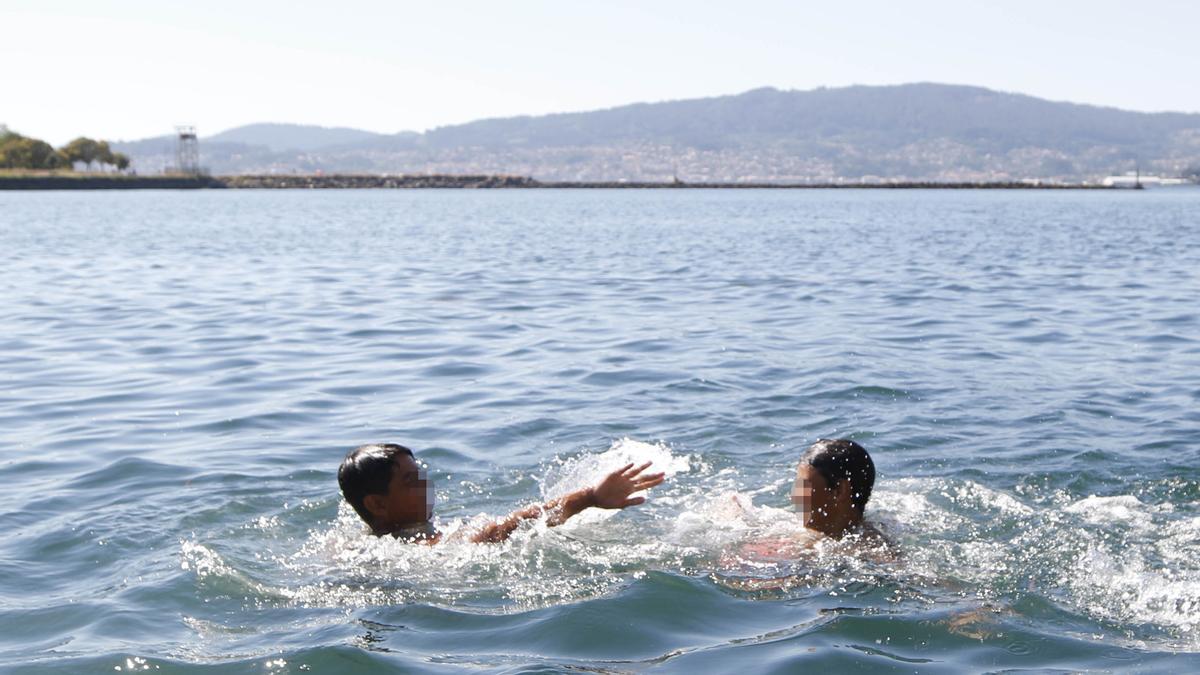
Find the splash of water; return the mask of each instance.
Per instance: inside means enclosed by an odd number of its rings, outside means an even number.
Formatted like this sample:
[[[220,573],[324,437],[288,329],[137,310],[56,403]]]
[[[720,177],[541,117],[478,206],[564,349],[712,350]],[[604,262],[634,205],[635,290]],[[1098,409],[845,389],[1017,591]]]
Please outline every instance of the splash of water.
[[[195,574],[205,592],[253,596],[262,605],[355,606],[421,603],[480,612],[513,612],[609,595],[651,570],[708,575],[730,592],[807,593],[819,588],[835,594],[865,587],[895,589],[898,598],[973,598],[992,607],[1010,604],[1031,593],[1069,611],[1122,627],[1145,626],[1177,649],[1196,649],[1200,641],[1200,519],[1196,503],[1148,503],[1130,494],[1075,499],[1059,494],[1033,498],[956,478],[906,478],[880,482],[867,516],[896,541],[901,556],[891,560],[863,554],[862,542],[813,540],[786,504],[786,477],[763,486],[746,486],[736,467],[721,467],[659,445],[623,438],[601,452],[554,458],[543,469],[538,491],[547,498],[590,485],[620,465],[650,461],[669,481],[650,493],[645,504],[622,512],[591,509],[561,527],[548,528],[543,520],[526,523],[501,544],[475,545],[449,535],[474,525],[473,518],[439,522],[447,543],[431,547],[371,536],[344,503],[334,523],[311,532],[297,547],[286,539],[271,554],[287,573],[263,581],[201,542],[182,542],[182,566]],[[800,542],[790,557],[745,555],[746,543],[773,539]]]

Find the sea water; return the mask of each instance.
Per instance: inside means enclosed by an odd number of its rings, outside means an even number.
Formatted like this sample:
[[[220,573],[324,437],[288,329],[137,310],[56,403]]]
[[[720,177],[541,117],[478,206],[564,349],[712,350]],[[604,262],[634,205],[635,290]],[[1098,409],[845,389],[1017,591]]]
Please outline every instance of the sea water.
[[[0,670],[23,672],[175,672],[558,671],[949,672],[1026,669],[1188,671],[1200,666],[1200,190],[1153,191],[259,191],[2,193],[0,208]],[[370,537],[337,493],[335,470],[349,448],[380,440],[412,446],[434,480],[437,525],[448,532],[590,483],[627,461],[651,461],[669,477],[642,505],[621,512],[589,510],[558,529],[531,521],[504,544],[421,547]],[[753,541],[802,533],[787,499],[796,461],[805,446],[820,437],[852,437],[871,451],[880,476],[866,514],[895,544],[898,555],[882,557],[826,541],[793,557],[755,559]]]

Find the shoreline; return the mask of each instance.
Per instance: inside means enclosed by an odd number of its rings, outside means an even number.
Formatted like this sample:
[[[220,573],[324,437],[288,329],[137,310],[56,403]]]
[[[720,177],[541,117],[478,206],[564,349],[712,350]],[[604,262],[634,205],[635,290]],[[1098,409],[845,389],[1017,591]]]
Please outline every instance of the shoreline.
[[[100,174],[0,174],[0,190],[92,190],[115,189],[854,189],[1053,190],[1115,190],[1132,188],[1086,183],[1035,183],[1016,181],[970,182],[904,181],[884,183],[832,183],[714,182],[710,183],[587,181],[539,181],[525,176],[434,174],[379,175],[367,174],[194,176],[174,175],[142,176]]]

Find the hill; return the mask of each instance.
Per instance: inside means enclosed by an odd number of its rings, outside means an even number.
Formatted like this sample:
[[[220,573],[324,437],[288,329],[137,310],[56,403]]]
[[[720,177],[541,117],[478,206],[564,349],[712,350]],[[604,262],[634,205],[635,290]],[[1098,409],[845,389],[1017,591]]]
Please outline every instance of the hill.
[[[731,96],[627,105],[598,111],[481,120],[417,133],[383,135],[353,130],[287,125],[249,125],[202,140],[203,162],[219,173],[294,171],[418,173],[511,173],[547,180],[665,180],[676,174],[689,181],[813,181],[877,179],[940,180],[1085,179],[1134,168],[1177,175],[1190,165],[1200,164],[1200,114],[1146,113],[1047,100],[967,86],[923,83],[892,86],[859,86],[798,91],[763,88]],[[113,145],[138,161],[153,161],[130,144]]]
[[[305,125],[270,123],[257,123],[226,130],[207,139],[219,143],[235,143],[253,146],[263,146],[273,151],[309,151],[327,147],[356,143],[384,137],[383,134],[343,127],[328,127]]]

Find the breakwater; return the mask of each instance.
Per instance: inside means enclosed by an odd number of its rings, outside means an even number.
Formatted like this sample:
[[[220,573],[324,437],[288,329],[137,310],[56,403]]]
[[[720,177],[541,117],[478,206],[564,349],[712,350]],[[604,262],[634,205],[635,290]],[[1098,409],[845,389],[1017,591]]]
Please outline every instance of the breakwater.
[[[0,174],[0,190],[90,190],[113,189],[199,189],[224,187],[220,179],[209,176],[166,175],[146,176],[123,174],[103,174],[65,173],[22,173]]]
[[[397,175],[365,174],[283,174],[216,176],[182,176],[176,175],[142,176],[115,174],[61,174],[0,174],[0,190],[197,189],[548,189],[948,189],[1064,190],[1095,189],[1103,190],[1118,189],[1112,186],[1079,183],[987,182],[955,182],[907,181],[872,183],[840,183],[707,182],[539,181],[530,177],[510,175],[411,174]]]
[[[528,177],[509,175],[406,174],[401,175],[357,174],[299,175],[248,175],[226,176],[218,178],[223,187],[239,189],[361,189],[365,188],[402,189],[436,188],[445,189],[527,188],[538,186],[537,182]]]

